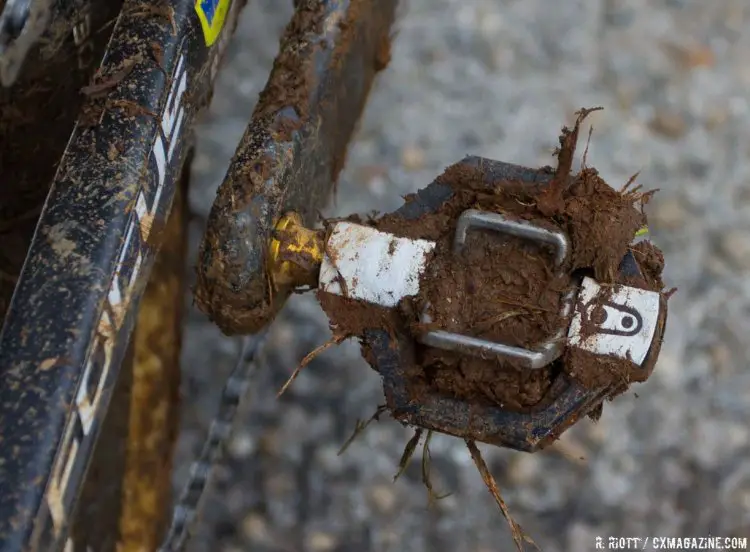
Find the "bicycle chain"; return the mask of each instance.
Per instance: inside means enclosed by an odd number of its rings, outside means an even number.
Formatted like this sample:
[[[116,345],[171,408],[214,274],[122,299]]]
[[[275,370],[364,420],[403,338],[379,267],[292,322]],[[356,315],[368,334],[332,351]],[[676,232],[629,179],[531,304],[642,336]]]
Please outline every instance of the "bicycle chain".
[[[197,459],[192,463],[189,475],[181,493],[174,506],[172,519],[159,552],[181,552],[189,538],[214,466],[223,452],[227,440],[231,433],[238,407],[248,388],[256,367],[256,355],[265,342],[268,333],[267,329],[257,335],[243,338],[240,353],[236,364],[224,385],[218,413],[211,423],[208,434]]]

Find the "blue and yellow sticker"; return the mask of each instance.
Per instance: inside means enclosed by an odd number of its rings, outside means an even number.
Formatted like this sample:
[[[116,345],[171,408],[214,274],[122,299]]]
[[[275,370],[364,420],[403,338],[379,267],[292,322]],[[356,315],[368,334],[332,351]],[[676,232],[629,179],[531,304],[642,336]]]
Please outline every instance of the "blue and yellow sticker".
[[[218,38],[224,25],[228,10],[232,0],[195,0],[195,9],[200,20],[205,40],[206,45],[210,47]]]

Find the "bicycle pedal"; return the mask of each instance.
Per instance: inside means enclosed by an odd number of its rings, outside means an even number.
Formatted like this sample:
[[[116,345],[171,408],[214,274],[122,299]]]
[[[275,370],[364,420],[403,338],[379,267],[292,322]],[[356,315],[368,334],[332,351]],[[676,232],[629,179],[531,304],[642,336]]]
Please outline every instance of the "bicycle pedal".
[[[481,357],[506,359],[531,370],[544,368],[558,358],[566,347],[574,347],[598,355],[609,355],[628,360],[640,366],[644,361],[655,337],[660,311],[660,294],[629,286],[603,287],[591,277],[585,277],[565,295],[562,301],[561,317],[569,323],[534,349],[525,349],[461,334],[439,330],[428,331],[421,339],[424,345]],[[321,291],[386,308],[395,308],[403,299],[418,295],[420,282],[436,246],[432,241],[399,237],[372,227],[348,222],[335,223],[327,241],[321,263],[318,286]],[[555,263],[558,267],[565,261],[569,249],[567,236],[560,232],[553,232],[525,222],[509,220],[501,214],[467,210],[460,216],[453,249],[457,253],[464,247],[467,230],[475,227],[488,228],[518,237],[555,245],[557,252]],[[432,322],[428,309],[420,317],[424,323]]]
[[[306,230],[297,215],[288,215],[278,223],[267,265],[274,288],[304,285],[318,288],[318,298],[336,333],[359,337],[367,362],[382,376],[387,408],[401,423],[463,438],[530,452],[544,448],[580,418],[599,415],[603,401],[622,393],[632,383],[648,380],[656,364],[666,324],[668,294],[662,293],[660,276],[664,261],[656,247],[636,243],[644,239],[640,230],[608,260],[606,283],[593,278],[595,271],[574,256],[581,251],[580,232],[576,242],[551,219],[527,217],[473,208],[471,192],[456,199],[456,186],[436,181],[407,201],[401,209],[382,219],[364,224],[357,219],[330,221],[325,231]],[[479,158],[467,158],[452,168],[463,175],[480,168],[485,181],[507,183],[512,197],[526,186],[533,191],[550,178],[549,173]],[[525,259],[532,259],[538,270],[528,274],[539,279],[526,289],[517,309],[498,293],[510,290],[501,274],[506,257],[509,268],[521,270]],[[514,324],[532,326],[536,333],[520,337],[508,329]],[[477,314],[501,321],[487,328]],[[538,391],[529,391],[535,382],[542,382]],[[634,253],[646,260],[642,266]]]

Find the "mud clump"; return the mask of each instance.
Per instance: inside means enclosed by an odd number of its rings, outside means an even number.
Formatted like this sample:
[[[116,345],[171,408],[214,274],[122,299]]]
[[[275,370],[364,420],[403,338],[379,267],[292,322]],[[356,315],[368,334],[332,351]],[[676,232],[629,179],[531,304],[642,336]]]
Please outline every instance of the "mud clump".
[[[383,314],[380,309],[321,292],[317,294],[336,334],[362,337],[365,329],[379,327],[394,333],[408,333],[415,338],[434,328],[533,350],[542,343],[566,334],[570,318],[562,315],[563,297],[583,276],[591,276],[606,288],[627,285],[664,294],[661,274],[665,263],[660,251],[649,242],[634,243],[635,234],[648,223],[642,207],[653,194],[632,186],[634,178],[618,191],[606,183],[594,168],[583,166],[577,174],[570,173],[580,126],[590,110],[582,110],[573,129],[562,129],[557,170],[549,169],[547,183],[534,184],[510,180],[492,181],[481,167],[459,163],[448,168],[436,181],[452,190],[452,196],[435,211],[408,221],[394,213],[369,222],[380,230],[404,237],[434,240],[437,246],[420,281],[419,295],[402,300],[396,314]],[[601,357],[569,347],[552,365],[539,370],[525,370],[505,360],[477,358],[419,345],[416,339],[416,358],[405,370],[410,395],[416,403],[424,393],[436,393],[482,405],[495,406],[521,412],[544,404],[554,381],[563,375],[589,389],[608,389],[609,398],[626,390],[632,381],[643,381],[650,375],[632,362],[615,357]],[[469,208],[486,211],[562,233],[568,236],[570,251],[560,267],[555,264],[555,251],[547,246],[485,230],[471,230],[461,251],[452,250],[458,216]],[[629,250],[637,261],[642,275],[623,278],[619,267]],[[428,310],[432,321],[425,325],[419,315]]]
[[[281,39],[279,53],[276,59],[267,85],[261,93],[253,113],[253,120],[260,120],[273,117],[287,106],[293,108],[295,117],[282,117],[277,126],[280,140],[289,140],[293,132],[302,126],[308,116],[313,68],[311,58],[308,51],[312,45],[307,43],[307,37],[321,33],[325,12],[324,4],[319,0],[302,0],[296,8],[294,16]]]

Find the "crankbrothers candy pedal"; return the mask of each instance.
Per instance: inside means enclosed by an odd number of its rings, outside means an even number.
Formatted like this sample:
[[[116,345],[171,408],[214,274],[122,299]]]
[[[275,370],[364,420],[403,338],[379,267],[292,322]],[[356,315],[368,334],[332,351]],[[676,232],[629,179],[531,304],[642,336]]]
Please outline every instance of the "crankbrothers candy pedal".
[[[305,230],[293,215],[282,220],[272,247],[271,277],[277,287],[304,284],[318,287],[318,296],[336,335],[360,337],[365,358],[382,376],[388,409],[400,422],[469,439],[527,451],[543,448],[584,415],[596,416],[604,400],[625,391],[631,382],[646,381],[655,366],[664,332],[667,302],[660,276],[663,263],[659,250],[643,238],[642,215],[633,204],[639,197],[613,191],[592,171],[573,176],[557,214],[542,216],[535,204],[554,176],[547,170],[533,170],[480,158],[467,158],[412,198],[398,212],[364,223],[357,219],[330,221],[325,231]],[[606,212],[609,226],[597,231],[596,213]]]

